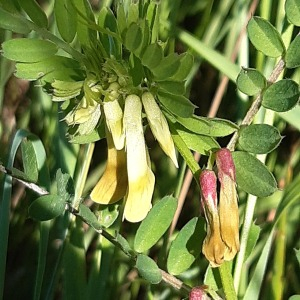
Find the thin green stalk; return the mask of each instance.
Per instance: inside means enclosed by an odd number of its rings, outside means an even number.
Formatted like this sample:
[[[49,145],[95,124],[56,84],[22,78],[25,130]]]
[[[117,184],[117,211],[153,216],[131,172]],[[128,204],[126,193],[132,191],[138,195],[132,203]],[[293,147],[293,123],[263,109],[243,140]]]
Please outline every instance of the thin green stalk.
[[[283,299],[284,281],[285,260],[286,250],[286,234],[287,214],[287,210],[283,212],[278,224],[277,232],[277,236],[275,242],[274,264],[273,265],[273,273],[271,285],[272,289],[272,299],[277,300]]]
[[[94,149],[95,144],[94,143],[84,144],[82,152],[79,153],[79,158],[77,164],[76,176],[75,181],[75,186],[74,207],[77,209],[80,203],[80,199],[81,199],[85,184],[92,157]]]
[[[234,286],[236,291],[238,292],[241,276],[244,260],[246,249],[248,239],[251,226],[257,199],[257,197],[250,194],[248,195],[245,213],[245,216],[242,229],[240,241],[240,250],[237,256],[234,272]]]
[[[187,165],[185,161],[184,160],[180,167],[179,174],[178,182],[177,185],[174,195],[175,198],[178,198],[179,195],[181,190],[185,174],[187,169]]]
[[[196,160],[195,160],[193,155],[186,145],[185,143],[172,126],[170,123],[170,129],[172,136],[174,142],[177,149],[181,155],[184,159],[186,163],[190,169],[194,176],[200,171],[200,168]]]
[[[0,300],[3,300],[4,284],[5,279],[6,261],[7,253],[8,239],[9,227],[10,205],[11,192],[12,182],[12,177],[5,174],[4,179],[3,190],[0,208],[0,234],[1,238],[0,249]]]
[[[237,298],[233,282],[233,279],[231,273],[231,262],[224,262],[218,269],[221,279],[223,288],[225,295],[226,300],[236,300]]]
[[[46,265],[47,252],[49,236],[50,231],[51,221],[43,221],[45,222],[40,222],[40,230],[39,228],[40,234],[39,248],[38,255],[38,262],[36,274],[37,274],[35,282],[34,296],[34,300],[39,300],[41,295],[42,285],[44,278],[45,269]]]

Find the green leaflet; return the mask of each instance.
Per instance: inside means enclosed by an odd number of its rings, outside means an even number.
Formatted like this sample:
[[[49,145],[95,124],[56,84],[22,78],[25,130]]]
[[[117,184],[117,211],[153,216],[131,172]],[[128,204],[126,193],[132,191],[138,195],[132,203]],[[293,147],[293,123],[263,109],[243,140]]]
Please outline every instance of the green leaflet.
[[[2,44],[3,54],[7,59],[13,60],[17,62],[23,62],[28,63],[41,61],[55,55],[57,51],[57,46],[53,43],[49,41],[37,39],[21,38],[9,40]]]
[[[92,44],[96,41],[97,37],[97,35],[96,31],[89,28],[86,24],[89,22],[95,23],[94,14],[91,8],[89,1],[85,0],[72,0],[72,4],[73,2],[77,13],[77,24],[76,28],[77,36],[82,46],[88,46]]]
[[[297,103],[299,99],[299,85],[294,81],[290,79],[283,79],[273,84],[267,88],[263,95],[262,105],[267,108],[271,109],[278,112],[284,112],[289,110],[293,108]]]
[[[265,197],[270,195],[274,193],[277,189],[277,185],[276,181],[274,177],[263,163],[262,163],[256,158],[250,154],[246,152],[240,151],[232,152],[234,163],[236,167],[236,178],[238,186],[243,190],[258,197]]]
[[[65,81],[82,80],[83,78],[83,73],[80,66],[78,62],[70,58],[65,57],[61,56],[54,56],[45,60],[33,63],[16,63],[16,75],[17,77],[29,80],[34,80],[42,78],[42,82],[52,82],[55,80]]]
[[[121,58],[122,50],[122,46],[118,40],[107,34],[99,32],[99,38],[102,44],[105,49],[107,56],[112,55],[117,58]],[[118,30],[117,21],[113,13],[109,8],[105,7],[103,7],[100,12],[98,18],[98,25],[102,28],[110,30],[112,32],[116,32],[117,34]]]
[[[162,276],[161,272],[155,262],[151,258],[147,256],[142,254],[138,254],[136,263],[135,267],[137,268],[139,273],[141,277],[145,279],[152,284],[157,284],[162,280]]]
[[[38,182],[38,168],[36,155],[34,147],[32,141],[24,139],[21,144],[22,158],[23,162],[24,172],[29,180],[30,181],[36,183]]]
[[[180,66],[180,57],[177,53],[172,53],[162,59],[159,65],[158,65],[150,71],[152,71],[153,72],[155,80],[165,80],[175,75]]]
[[[260,72],[255,69],[247,68],[243,68],[239,74],[236,81],[238,89],[242,92],[250,96],[252,96],[257,94],[266,87],[267,83],[266,78]]]
[[[44,195],[34,200],[30,206],[28,211],[31,218],[41,221],[44,221],[53,219],[60,215],[64,212],[66,203],[63,200],[60,196],[56,195]]]
[[[168,111],[172,112],[174,115],[182,117],[189,117],[193,114],[195,107],[195,105],[190,102],[190,100],[182,95],[176,95],[159,90],[157,96],[161,104],[166,107]]]
[[[285,5],[285,9],[288,20],[293,24],[297,26],[300,26],[300,1],[298,0],[286,0]]]
[[[143,54],[141,60],[142,58],[142,64],[147,67],[151,70],[159,65],[161,61],[163,58],[163,50],[161,46],[159,44],[155,43],[147,46],[144,53]]]
[[[257,50],[261,51],[267,56],[273,57],[277,57],[285,53],[285,47],[279,33],[276,29],[271,23],[264,19],[260,17],[254,16],[256,17],[252,17],[247,26],[247,30],[248,34],[250,40]]]
[[[191,150],[195,151],[203,155],[209,155],[209,152],[220,148],[219,144],[211,137],[198,134],[189,131],[183,128],[178,124],[175,124],[176,128],[176,130],[179,135],[185,143],[187,147]]]
[[[236,131],[239,127],[237,125],[225,119],[213,118],[202,117],[194,115],[192,117],[186,118],[177,117],[176,120],[182,125],[186,128],[191,131],[202,135],[206,135],[212,137],[221,137],[229,135]]]
[[[300,66],[300,50],[299,52],[300,46],[300,36],[299,33],[291,43],[288,48],[285,56],[286,66],[288,68],[295,68]]]
[[[13,14],[5,10],[0,7],[0,28],[6,29],[16,33],[25,34],[29,34],[32,30],[27,20],[23,17],[19,15]]]
[[[277,128],[266,124],[253,124],[248,126],[242,127],[239,132],[239,139],[238,141],[241,148],[245,151],[257,154],[261,154],[268,153],[274,150],[278,146],[282,139],[282,138]]]
[[[33,22],[37,25],[42,28],[47,28],[48,26],[48,21],[47,17],[45,13],[39,5],[35,0],[18,0],[19,4],[27,14]]]
[[[167,268],[170,273],[174,275],[177,275],[187,270],[199,255],[201,251],[201,246],[205,237],[205,229],[204,231],[205,222],[203,218],[197,218],[195,217],[188,222],[180,231],[171,245],[167,261]]]
[[[57,27],[59,32],[61,36],[66,42],[71,43],[76,35],[77,15],[76,11],[73,6],[71,0],[56,0],[54,4],[54,10]]]
[[[177,201],[174,197],[166,196],[154,205],[154,206],[150,211],[147,216],[142,222],[136,234],[134,242],[134,249],[138,252],[144,252],[151,248],[162,236],[166,231],[170,225],[173,219],[177,206]]]

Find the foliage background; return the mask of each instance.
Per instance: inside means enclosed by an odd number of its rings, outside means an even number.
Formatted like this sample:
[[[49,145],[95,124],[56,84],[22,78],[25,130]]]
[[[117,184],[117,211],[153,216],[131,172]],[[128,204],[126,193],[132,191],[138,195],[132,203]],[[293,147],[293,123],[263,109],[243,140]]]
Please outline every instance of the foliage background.
[[[235,79],[241,66],[255,67],[268,77],[274,65],[274,59],[266,57],[252,46],[246,36],[245,26],[252,14],[267,18],[280,32],[284,26],[284,1],[214,1],[171,0],[162,2],[161,37],[169,40],[177,52],[190,51],[195,55],[195,63],[189,78],[190,99],[197,107],[196,114],[203,116],[217,116],[239,123],[249,106],[250,99],[236,89]],[[253,218],[261,233],[253,251],[244,265],[240,276],[239,298],[243,298],[268,238],[273,234],[273,240],[269,256],[262,258],[267,262],[261,287],[256,291],[259,299],[287,299],[294,294],[300,294],[299,261],[299,233],[299,200],[285,211],[276,228],[275,232],[271,234],[271,227],[278,205],[284,195],[283,188],[290,190],[296,195],[300,193],[299,178],[299,106],[287,113],[270,113],[262,109],[256,117],[255,123],[270,123],[275,125],[284,137],[277,149],[265,157],[266,164],[276,177],[280,190],[270,197],[257,199]],[[54,279],[51,274],[53,265],[61,254],[60,249],[64,233],[63,229],[66,219],[60,218],[51,224],[49,248],[47,254],[46,278],[56,281],[49,295],[42,294],[42,299],[87,299],[80,291],[80,287],[86,275],[94,272],[94,263],[102,257],[101,273],[93,278],[95,282],[89,281],[89,288],[93,290],[89,295],[94,295],[94,299],[180,299],[188,296],[164,283],[157,285],[150,285],[140,278],[127,257],[106,240],[84,225],[86,251],[79,247],[76,255],[87,261],[83,264],[79,263],[75,276],[65,280],[59,272]],[[28,82],[13,77],[14,64],[1,56],[0,92],[1,122],[1,161],[6,162],[9,144],[16,129],[23,128],[37,135],[42,141],[46,150],[51,179],[55,178],[56,171],[60,168],[76,176],[76,162],[83,159],[84,150],[77,145],[69,145],[65,137],[66,126],[61,120],[58,105],[44,92],[37,82]],[[6,266],[4,299],[33,299],[40,230],[40,224],[28,217],[28,207],[36,195],[15,181],[11,203],[11,207],[8,250]],[[175,234],[191,219],[199,215],[199,190],[194,181],[189,188],[182,185],[185,169],[175,170],[160,149],[150,132],[145,132],[156,178],[154,201],[174,192],[184,203],[175,230]],[[102,140],[96,143],[91,166],[83,194],[88,195],[104,168],[106,159],[106,143]],[[200,255],[190,269],[179,276],[182,281],[191,286],[203,285],[207,266],[205,259]],[[138,225],[123,223],[120,232],[132,244]],[[53,20],[53,1],[38,1],[48,16],[54,32],[57,30]],[[149,256],[157,260],[162,259],[161,252],[164,248],[161,242],[151,249]],[[239,196],[240,213],[242,219],[249,197],[241,190]],[[210,49],[216,49],[223,57],[235,62],[235,68],[228,70],[222,61]],[[90,2],[96,14],[104,6],[114,6],[110,1],[94,1]],[[0,29],[0,42],[16,37],[16,34]],[[288,71],[285,75],[299,82],[299,71]],[[18,153],[14,164],[16,168],[22,169],[21,153]],[[226,146],[230,138],[218,139],[221,146]],[[200,167],[207,163],[207,158],[201,156]],[[225,75],[234,74],[228,82],[223,76],[225,67]],[[102,253],[98,252],[99,239],[102,244]],[[68,259],[63,259],[63,263],[68,264]]]

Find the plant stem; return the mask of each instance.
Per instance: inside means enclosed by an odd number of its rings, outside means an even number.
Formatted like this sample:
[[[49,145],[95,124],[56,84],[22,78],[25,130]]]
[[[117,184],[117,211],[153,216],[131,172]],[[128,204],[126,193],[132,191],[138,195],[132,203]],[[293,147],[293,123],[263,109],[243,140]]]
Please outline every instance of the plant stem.
[[[183,289],[187,291],[188,293],[191,289],[191,288],[183,283],[182,281],[166,272],[164,270],[160,270],[162,275],[162,280],[167,283],[173,287],[178,290]]]
[[[221,279],[223,288],[225,295],[226,300],[236,300],[237,298],[237,296],[234,288],[233,281],[231,273],[231,262],[227,262],[226,260],[218,269]]]
[[[80,156],[77,164],[78,166],[77,174],[75,181],[75,193],[74,202],[73,204],[76,209],[78,208],[82,194],[85,184],[92,157],[94,149],[94,143],[84,144],[82,153],[79,153]]]
[[[245,216],[242,230],[241,235],[240,248],[239,252],[237,256],[234,272],[234,286],[236,291],[238,292],[238,289],[240,281],[242,269],[243,266],[246,249],[249,233],[254,213],[254,210],[256,205],[257,197],[250,194],[248,196],[245,212]]]
[[[287,215],[287,211],[284,211],[278,223],[278,230],[276,235],[275,250],[274,256],[273,273],[271,285],[272,287],[272,297],[274,300],[278,300],[282,299],[284,286],[284,274],[285,264],[286,248],[285,250],[286,244],[286,229]]]

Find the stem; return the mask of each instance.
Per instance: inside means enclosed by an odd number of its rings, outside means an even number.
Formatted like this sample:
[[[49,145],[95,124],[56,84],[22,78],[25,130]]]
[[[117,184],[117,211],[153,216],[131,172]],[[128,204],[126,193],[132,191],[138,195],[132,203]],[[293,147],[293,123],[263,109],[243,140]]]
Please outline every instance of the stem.
[[[286,245],[286,229],[287,215],[287,211],[283,212],[278,224],[277,238],[276,238],[274,258],[273,270],[272,283],[271,282],[272,289],[272,297],[274,300],[278,300],[282,299],[284,287],[284,271],[285,267]]]
[[[241,125],[250,125],[252,122],[255,116],[259,110],[261,106],[262,102],[262,90],[253,102],[246,115],[241,123]],[[271,84],[275,82],[278,78],[283,70],[284,70],[285,64],[284,60],[280,59],[271,74],[268,81]],[[238,138],[238,132],[236,132],[231,139],[227,146],[229,150],[233,151],[237,142]]]
[[[166,272],[164,270],[160,270],[162,275],[162,280],[167,283],[173,287],[178,290],[183,289],[187,291],[188,292],[190,292],[191,288],[183,283],[182,281]]]
[[[241,236],[240,248],[239,252],[237,256],[234,272],[234,286],[236,291],[238,291],[241,275],[243,265],[246,249],[249,233],[254,213],[254,210],[256,205],[257,197],[250,194],[248,196],[245,212],[245,216]]]
[[[226,300],[237,300],[237,296],[234,288],[233,281],[231,273],[231,262],[227,262],[226,260],[218,269],[221,279],[223,288],[225,295]]]
[[[77,209],[80,203],[80,201],[85,184],[92,157],[94,149],[95,144],[94,143],[84,144],[83,152],[80,155],[80,157],[77,166],[79,166],[77,172],[76,171],[77,174],[75,182],[75,186],[74,207]]]

